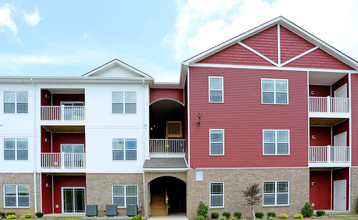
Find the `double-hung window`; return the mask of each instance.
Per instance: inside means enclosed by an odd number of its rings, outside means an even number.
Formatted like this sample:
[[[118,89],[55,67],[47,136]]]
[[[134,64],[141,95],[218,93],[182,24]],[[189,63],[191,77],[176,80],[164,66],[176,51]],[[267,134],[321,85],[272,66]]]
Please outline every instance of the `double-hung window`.
[[[127,207],[127,205],[136,205],[138,202],[138,186],[136,185],[113,185],[112,192],[112,203],[118,206],[119,207]]]
[[[290,153],[290,131],[288,130],[263,130],[263,154],[266,155],[289,155]]]
[[[28,139],[26,138],[4,138],[4,160],[28,160]]]
[[[263,192],[263,205],[266,206],[285,205],[289,205],[289,182],[287,181],[264,181]]]
[[[217,77],[209,76],[209,102],[214,103],[223,103],[224,101],[224,92],[223,77]]]
[[[137,160],[137,140],[134,138],[126,138],[128,139],[120,138],[116,138],[112,139],[112,150],[113,150],[112,154],[113,160]]]
[[[26,91],[19,91],[17,92],[13,91],[5,91],[4,94],[4,113],[28,113],[28,92]]]
[[[209,135],[210,155],[224,155],[224,129],[210,129],[209,131]]]
[[[136,113],[136,92],[112,92],[112,113],[127,114],[132,114]]]
[[[224,183],[222,182],[211,182],[210,185],[210,207],[215,208],[220,208],[224,207]]]
[[[262,103],[265,104],[288,104],[288,80],[286,79],[261,79],[261,95]]]
[[[4,187],[4,206],[5,208],[16,207],[29,207],[29,203],[30,199],[29,200],[30,195],[29,190],[29,185],[27,184],[5,184]]]

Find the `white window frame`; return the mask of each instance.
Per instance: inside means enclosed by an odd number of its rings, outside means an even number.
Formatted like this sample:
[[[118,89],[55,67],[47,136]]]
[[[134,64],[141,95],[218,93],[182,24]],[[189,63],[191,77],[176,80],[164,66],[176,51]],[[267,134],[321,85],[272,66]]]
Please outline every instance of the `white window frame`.
[[[31,203],[30,196],[30,186],[29,184],[4,184],[3,187],[3,208],[30,208],[30,201]],[[5,199],[6,195],[5,194],[5,187],[9,185],[15,185],[16,187],[16,196],[15,194],[16,200],[16,206],[5,206]],[[28,196],[19,196],[18,187],[21,185],[23,185],[28,186],[29,190],[28,192]],[[19,206],[18,201],[19,197],[28,197],[29,199],[29,206]]]
[[[135,197],[138,199],[137,200],[137,206],[139,201],[138,198],[138,185],[134,184],[113,184],[112,187],[112,204],[114,204],[114,198],[117,197],[121,197],[119,196],[114,196],[114,186],[123,186],[124,188],[124,206],[121,206],[117,205],[118,208],[125,208],[127,207],[127,195],[126,190],[127,190],[127,186],[135,186],[137,189],[137,193]],[[128,196],[129,197],[133,197],[135,196]]]
[[[225,155],[225,133],[224,129],[209,129],[209,155],[212,156],[221,156]],[[223,137],[222,146],[223,144],[223,153],[221,154],[212,154],[211,151],[211,144],[214,143],[222,143],[220,142],[212,142],[211,139],[211,132],[213,131],[222,131]]]
[[[224,103],[224,77],[220,76],[209,76],[208,79],[208,92],[209,98],[208,96],[209,102],[210,103]],[[210,79],[215,79],[213,78],[221,79],[221,83],[222,89],[220,90],[215,89],[211,89],[211,86]],[[211,99],[211,91],[221,91],[222,96],[222,100],[221,102],[213,101]]]
[[[262,154],[265,155],[290,155],[290,130],[284,129],[263,129],[262,132]],[[288,133],[288,143],[287,141],[288,146],[288,150],[287,154],[278,154],[277,151],[277,144],[280,143],[284,143],[282,142],[277,142],[277,135],[278,131],[287,131]],[[275,140],[274,145],[275,143],[275,153],[273,154],[265,154],[265,141],[264,137],[265,131],[274,131],[275,133]]]
[[[138,142],[137,138],[112,138],[112,161],[137,161],[138,159]],[[119,159],[114,159],[113,156],[113,152],[115,149],[113,149],[113,142],[115,139],[119,139],[123,140],[123,151],[124,157],[123,155],[123,160]],[[133,149],[127,149],[127,146],[126,141],[128,140],[131,139],[135,140],[136,144],[136,148],[135,150]],[[134,160],[128,160],[126,156],[126,152],[129,151],[136,151],[136,159]],[[120,151],[121,150],[117,150],[116,148],[116,151]]]
[[[265,78],[261,78],[261,104],[271,104],[284,105],[288,105],[289,103],[289,88],[288,79],[279,79]],[[264,103],[263,98],[263,80],[273,80],[274,82],[274,92],[273,90],[274,96],[274,102],[272,103]],[[276,100],[276,92],[277,94],[276,87],[276,81],[286,81],[287,85],[287,103],[277,103]],[[284,93],[282,92],[277,92],[280,93]]]
[[[29,95],[28,91],[4,91],[3,94],[3,114],[28,114],[29,112]],[[15,95],[14,100],[15,101],[10,103],[14,103],[14,112],[5,113],[5,104],[11,102],[5,102],[5,93],[7,92],[13,92]],[[27,96],[27,102],[18,102],[18,93],[20,92],[26,92]],[[26,103],[27,105],[27,112],[18,112],[18,104],[23,104]]]
[[[128,115],[133,114],[131,115],[136,114],[137,114],[137,92],[135,91],[112,91],[112,114],[130,114]],[[117,104],[115,103],[119,104],[117,103],[122,103],[123,105],[122,109],[122,113],[117,113],[113,112],[113,104]],[[135,93],[135,100],[136,98],[135,102],[126,102],[126,93]],[[135,112],[133,113],[126,113],[126,104],[135,104]],[[113,102],[113,94],[116,93],[122,93],[122,102]]]
[[[225,206],[225,186],[224,182],[210,182],[209,185],[209,207],[212,208],[224,208]],[[221,206],[212,206],[211,201],[211,196],[213,195],[222,195],[223,199],[223,205]],[[222,184],[223,188],[223,190],[222,194],[212,194],[211,187],[212,184]]]
[[[29,159],[29,143],[28,138],[16,137],[18,138],[11,137],[7,137],[3,139],[4,149],[3,151],[4,155],[3,160],[6,161],[28,161]],[[5,150],[6,152],[5,145],[5,139],[14,139],[15,147],[14,145],[15,156],[13,160],[7,159],[5,159]],[[27,154],[27,158],[26,160],[18,159],[18,151],[26,151],[22,149],[18,149],[18,139],[26,139],[27,141],[27,150],[26,148]]]
[[[263,181],[262,190],[262,205],[266,207],[273,206],[289,206],[290,204],[290,181],[288,180],[266,180],[268,181]],[[277,195],[281,193],[278,193],[278,189],[277,186],[279,182],[287,182],[288,186],[288,192],[287,190],[288,198],[288,203],[286,204],[277,204]],[[271,204],[267,205],[264,204],[264,195],[266,194],[274,194],[275,196],[275,204]],[[275,184],[275,192],[273,193],[264,193],[264,184],[267,183],[271,183],[274,182]]]

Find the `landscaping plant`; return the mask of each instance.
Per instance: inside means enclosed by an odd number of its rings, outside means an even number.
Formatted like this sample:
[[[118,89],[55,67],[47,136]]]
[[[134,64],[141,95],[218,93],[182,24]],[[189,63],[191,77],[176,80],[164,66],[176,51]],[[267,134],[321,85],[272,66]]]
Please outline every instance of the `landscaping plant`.
[[[267,215],[267,217],[271,217],[275,218],[276,217],[276,213],[274,212],[268,212]]]
[[[129,220],[141,220],[142,218],[142,216],[140,215],[138,215],[133,217]]]
[[[225,219],[229,219],[229,218],[231,214],[230,212],[224,212],[221,214],[225,217],[227,218]]]
[[[18,217],[15,215],[9,214],[11,215],[7,215],[6,218],[9,219],[16,219]]]
[[[205,217],[203,216],[197,216],[197,220],[205,220]]]
[[[244,196],[246,201],[246,205],[250,206],[252,213],[254,219],[255,217],[255,215],[254,206],[259,204],[261,199],[260,188],[259,189],[259,184],[251,184],[253,185],[249,185],[246,189],[242,191],[243,196]]]
[[[318,210],[316,213],[317,216],[324,216],[325,215],[325,211],[321,210]]]
[[[302,219],[303,217],[303,215],[299,213],[298,214],[294,214],[294,219]]]
[[[264,217],[264,213],[262,212],[256,212],[255,215],[256,218],[261,219]]]
[[[358,199],[357,197],[357,201],[355,209],[356,209],[356,213],[358,214]]]
[[[226,220],[226,217],[222,216],[218,219],[221,220]]]
[[[4,212],[0,212],[0,218],[5,218],[5,213]]]
[[[232,217],[231,220],[237,220],[237,218],[236,217]]]
[[[235,218],[240,219],[242,215],[242,213],[240,212],[234,212],[234,217],[237,217]]]
[[[280,219],[288,219],[288,215],[283,213],[284,214],[281,214],[277,217]]]
[[[214,219],[218,219],[219,215],[219,213],[217,212],[212,212],[211,214],[211,218]]]
[[[44,213],[42,212],[37,212],[35,213],[36,217],[41,218],[43,217]]]
[[[198,207],[196,211],[198,217],[199,216],[203,216],[206,220],[206,218],[208,214],[208,206],[204,203],[201,201],[200,200]]]
[[[301,210],[301,215],[302,213],[303,217],[311,217],[313,215],[314,211],[310,203],[306,202],[304,206]]]

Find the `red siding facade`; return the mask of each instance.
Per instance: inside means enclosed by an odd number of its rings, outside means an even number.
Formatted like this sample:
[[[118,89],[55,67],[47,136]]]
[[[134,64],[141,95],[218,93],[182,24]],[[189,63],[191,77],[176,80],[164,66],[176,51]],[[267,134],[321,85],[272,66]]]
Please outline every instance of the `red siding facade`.
[[[331,208],[331,172],[330,170],[328,171],[311,171],[310,174],[310,203],[315,205],[312,207],[316,210],[330,210]]]
[[[61,152],[61,144],[85,144],[85,134],[83,133],[53,133],[53,152]],[[86,149],[85,150],[86,152]]]
[[[325,97],[330,96],[330,86],[322,86],[314,85],[310,85],[309,88],[310,91],[309,96],[318,97]]]
[[[351,77],[351,90],[352,94],[351,101],[351,107],[352,111],[351,115],[352,125],[352,145],[351,143],[352,149],[352,157],[351,155],[352,161],[352,166],[358,166],[358,147],[356,147],[356,146],[358,142],[358,96],[353,94],[358,94],[358,75],[356,74],[352,74]]]
[[[331,140],[331,127],[310,127],[310,146],[325,146],[332,145]],[[315,139],[312,138],[312,136],[315,136]]]
[[[347,75],[332,85],[332,96],[334,96],[334,91],[338,89],[345,84],[347,84],[347,96],[349,99],[349,92],[348,75]]]
[[[151,88],[150,91],[150,103],[152,103],[155,101],[162,99],[172,99],[177,101],[181,103],[184,103],[183,93],[183,89],[155,89]]]

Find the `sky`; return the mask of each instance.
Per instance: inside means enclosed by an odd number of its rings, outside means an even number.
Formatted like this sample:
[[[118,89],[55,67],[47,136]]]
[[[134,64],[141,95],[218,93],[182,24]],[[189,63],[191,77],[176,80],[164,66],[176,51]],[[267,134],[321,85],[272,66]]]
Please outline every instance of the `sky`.
[[[63,0],[0,0],[0,75],[7,76],[80,76],[116,58],[154,77],[156,82],[175,82],[179,80],[181,62],[214,46],[277,17],[282,16],[354,59],[358,61],[358,0],[192,0]]]

